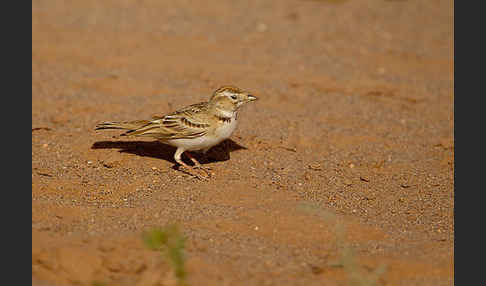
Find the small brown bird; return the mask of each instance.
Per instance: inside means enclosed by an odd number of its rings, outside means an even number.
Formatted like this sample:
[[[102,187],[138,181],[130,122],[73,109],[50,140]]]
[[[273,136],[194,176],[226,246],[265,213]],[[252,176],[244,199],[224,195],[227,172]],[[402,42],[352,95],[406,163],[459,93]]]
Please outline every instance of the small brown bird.
[[[95,130],[104,129],[123,129],[128,130],[121,136],[140,136],[151,137],[157,139],[161,142],[172,146],[177,147],[174,157],[175,161],[183,167],[190,174],[200,179],[207,179],[189,170],[200,169],[205,170],[207,177],[211,174],[188,152],[201,150],[204,154],[212,147],[218,144],[231,136],[237,125],[237,113],[240,107],[246,103],[256,100],[257,98],[249,93],[233,86],[224,86],[217,89],[212,95],[208,101],[190,105],[164,116],[156,116],[149,120],[142,120],[123,122],[105,122],[97,125]],[[194,164],[193,168],[189,166],[180,159],[183,152]]]

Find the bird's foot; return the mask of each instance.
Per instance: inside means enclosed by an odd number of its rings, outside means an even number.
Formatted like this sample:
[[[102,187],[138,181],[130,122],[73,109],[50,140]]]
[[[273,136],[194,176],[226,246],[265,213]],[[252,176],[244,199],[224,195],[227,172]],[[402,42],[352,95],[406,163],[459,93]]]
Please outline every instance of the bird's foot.
[[[199,164],[197,165],[196,165],[192,168],[204,171],[208,177],[213,177],[211,176],[215,174],[214,173],[210,171],[213,170],[209,167],[205,167]]]
[[[196,171],[200,169],[201,168],[193,167],[192,167],[181,165],[179,166],[179,170],[193,177],[203,181],[208,181],[211,176],[211,174],[206,171],[205,170],[204,175],[200,172]]]

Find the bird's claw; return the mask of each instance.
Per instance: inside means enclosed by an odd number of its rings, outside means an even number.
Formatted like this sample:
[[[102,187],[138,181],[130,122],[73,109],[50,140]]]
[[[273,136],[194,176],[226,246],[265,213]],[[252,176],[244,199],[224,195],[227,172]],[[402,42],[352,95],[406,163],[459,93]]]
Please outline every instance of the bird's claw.
[[[203,170],[209,178],[210,177],[214,174],[210,171],[213,170],[209,167],[204,167],[201,165],[197,165],[192,168],[196,169]]]
[[[209,180],[210,176],[211,178],[211,173],[210,173],[206,170],[203,168],[193,167],[193,168],[182,166],[180,166],[179,170],[200,180],[205,181]],[[205,171],[206,175],[204,176],[194,171],[198,169],[201,169]]]

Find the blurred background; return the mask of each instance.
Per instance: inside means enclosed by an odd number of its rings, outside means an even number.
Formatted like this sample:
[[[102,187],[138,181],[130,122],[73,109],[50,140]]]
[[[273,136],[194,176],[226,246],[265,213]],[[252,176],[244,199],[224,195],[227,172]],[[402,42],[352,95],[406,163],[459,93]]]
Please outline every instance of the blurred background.
[[[54,1],[32,1],[33,64],[43,61],[72,63],[72,72],[87,72],[91,69],[125,79],[112,86],[108,83],[101,83],[113,93],[150,95],[161,91],[175,91],[184,86],[183,92],[204,91],[224,83],[231,83],[249,88],[283,90],[294,81],[296,85],[302,80],[322,80],[329,84],[354,80],[380,80],[391,84],[422,79],[424,73],[430,75],[437,72],[428,63],[437,63],[449,68],[453,50],[453,1],[357,0],[236,1],[208,1],[196,3],[192,1],[127,0],[113,1]]]
[[[190,285],[348,285],[354,270],[333,263],[339,255],[340,239],[349,241],[365,274],[377,274],[376,285],[453,285],[454,100],[454,12],[452,0],[211,0],[205,1],[125,0],[32,1],[32,181],[33,277],[61,285],[93,285],[95,280],[104,281],[102,285],[175,285],[165,274],[170,267],[140,243],[141,230],[177,221],[186,238]],[[100,133],[93,130],[97,122],[148,119],[209,98],[214,89],[229,84],[251,91],[261,100],[242,109],[240,123],[231,140],[241,147],[226,158],[214,160],[209,165],[216,174],[209,183],[195,182],[173,169],[172,150],[141,139],[119,138],[116,133]],[[346,227],[347,234],[337,238],[334,224],[299,210],[298,205],[315,202],[326,214],[333,213]],[[386,272],[380,272],[380,265],[387,265]]]

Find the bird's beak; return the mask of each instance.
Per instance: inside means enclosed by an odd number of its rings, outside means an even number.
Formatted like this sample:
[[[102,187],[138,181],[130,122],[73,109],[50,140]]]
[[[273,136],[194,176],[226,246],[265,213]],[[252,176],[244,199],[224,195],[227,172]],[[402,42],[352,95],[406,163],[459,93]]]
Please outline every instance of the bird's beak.
[[[248,97],[248,101],[254,101],[258,99],[258,98],[250,94],[248,94],[247,99]]]

